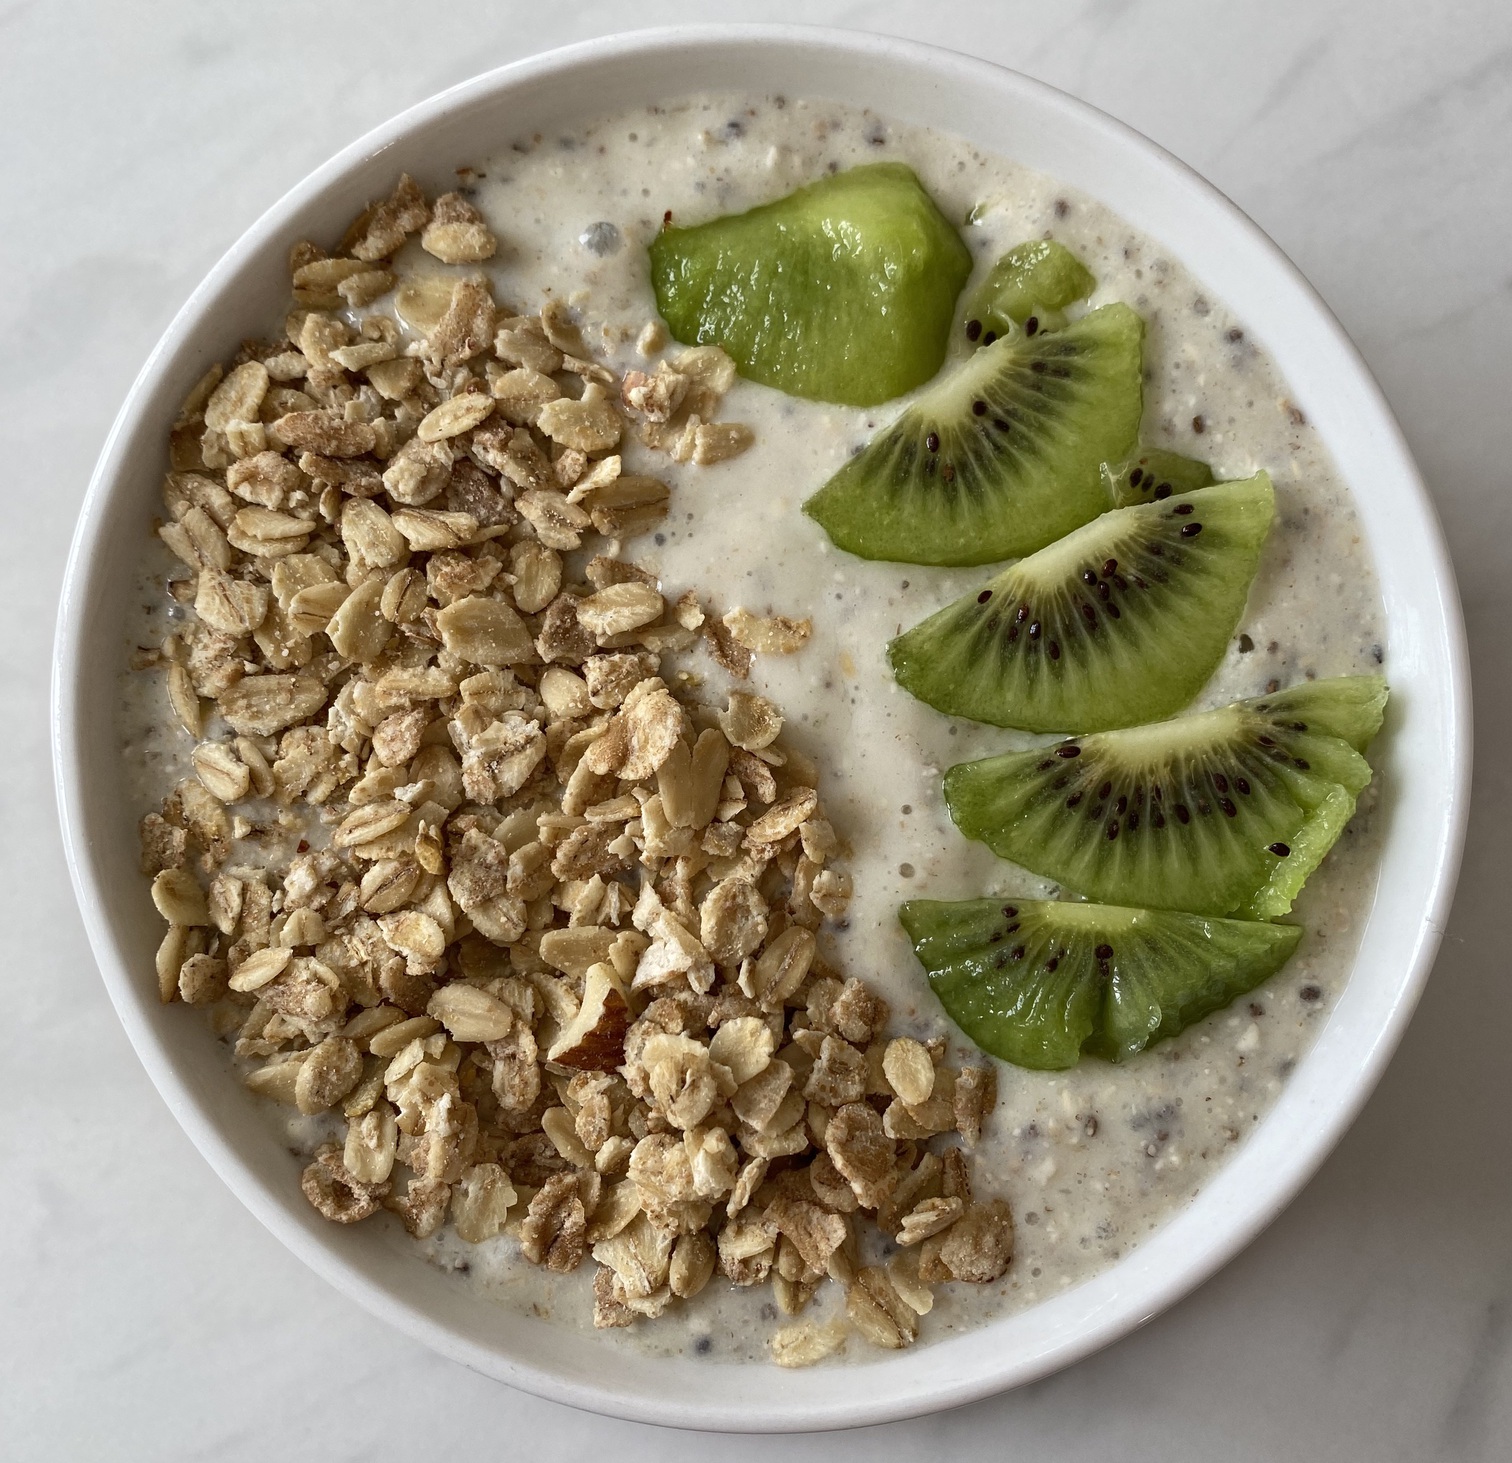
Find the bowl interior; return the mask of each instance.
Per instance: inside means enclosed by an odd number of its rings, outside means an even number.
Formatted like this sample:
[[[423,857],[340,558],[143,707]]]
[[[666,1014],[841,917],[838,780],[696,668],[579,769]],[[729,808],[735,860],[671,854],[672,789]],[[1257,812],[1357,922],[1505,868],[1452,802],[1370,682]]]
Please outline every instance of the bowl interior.
[[[1469,759],[1463,635],[1453,578],[1430,507],[1386,405],[1343,332],[1280,252],[1209,185],[1122,125],[1034,81],[961,56],[882,38],[793,29],[713,29],[647,33],[588,44],[494,72],[423,105],[364,139],[306,181],[258,222],[196,291],[144,368],[108,441],[86,504],[62,600],[55,691],[55,751],[68,854],[86,924],[113,999],[144,1063],[194,1142],[251,1209],[315,1269],[377,1313],[474,1368],[556,1399],[633,1418],[679,1425],[770,1430],[881,1421],[953,1404],[1044,1374],[1141,1323],[1221,1265],[1282,1208],[1315,1168],[1362,1104],[1402,1031],[1437,945],[1458,859]],[[492,1307],[414,1256],[390,1226],[335,1230],[299,1197],[296,1160],[274,1139],[197,1021],[157,1004],[152,957],[161,929],[137,871],[135,826],[115,790],[115,715],[124,609],[164,468],[164,434],[188,388],[210,364],[281,316],[287,295],[286,248],[298,237],[329,238],[404,168],[439,192],[456,164],[518,136],[708,87],[833,98],[961,135],[1095,195],[1178,257],[1267,346],[1352,487],[1383,585],[1394,698],[1383,779],[1389,828],[1378,893],[1351,982],[1271,1114],[1195,1201],[1112,1269],[1051,1301],[974,1333],[852,1365],[787,1374],[774,1368],[723,1366],[711,1379],[710,1362],[648,1359],[604,1336],[584,1338]]]

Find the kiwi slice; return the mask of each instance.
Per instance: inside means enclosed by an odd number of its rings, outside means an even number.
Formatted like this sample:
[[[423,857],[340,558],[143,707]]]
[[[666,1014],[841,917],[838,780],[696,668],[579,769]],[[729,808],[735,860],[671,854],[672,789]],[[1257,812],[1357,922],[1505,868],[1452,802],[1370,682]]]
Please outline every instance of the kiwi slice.
[[[1091,519],[1107,505],[1098,470],[1104,461],[1122,459],[1135,439],[1142,408],[1141,366],[1143,323],[1133,309],[1112,303],[1053,334],[1005,337],[971,355],[959,369],[929,389],[831,478],[804,506],[839,547],[865,558],[945,565],[980,564],[1031,553]]]
[[[1022,243],[1004,254],[969,298],[965,308],[965,332],[968,340],[988,346],[997,338],[1023,328],[1028,335],[1065,325],[1065,307],[1092,294],[1097,282],[1085,265],[1063,245],[1047,239]]]
[[[1217,915],[1240,910],[1270,919],[1286,912],[1306,877],[1333,844],[1372,773],[1360,751],[1379,727],[1387,691],[1379,676],[1304,684],[1291,691],[1161,723],[1089,736],[955,766],[945,775],[946,804],[960,829],[1001,856],[1092,899]]]
[[[1138,453],[1120,463],[1102,465],[1102,480],[1114,507],[1161,500],[1177,494],[1183,494],[1211,485],[1215,479],[1209,464],[1161,449],[1142,448]]]
[[[980,590],[968,594],[892,641],[888,652],[897,680],[914,695],[947,714],[1033,731],[1095,731],[1167,716],[1191,701],[1221,659],[1245,605],[1274,509],[1270,479],[1264,474],[1154,503],[1114,510],[1005,570]]]
[[[676,338],[687,343],[718,343],[746,377],[800,397],[860,406],[874,405],[912,390],[936,374],[943,363],[955,302],[972,268],[969,250],[906,165],[881,162],[840,172],[767,205],[690,228],[665,228],[650,246],[650,270],[659,310]]]
[[[1206,917],[1170,911],[1067,902],[980,899],[960,902],[912,901],[901,906],[900,917],[935,993],[953,1020],[985,1051],[1025,1068],[1058,1069],[1074,1066],[1084,1052],[1118,1062],[1176,1033],[1264,981],[1289,958],[1302,934],[1301,927]]]

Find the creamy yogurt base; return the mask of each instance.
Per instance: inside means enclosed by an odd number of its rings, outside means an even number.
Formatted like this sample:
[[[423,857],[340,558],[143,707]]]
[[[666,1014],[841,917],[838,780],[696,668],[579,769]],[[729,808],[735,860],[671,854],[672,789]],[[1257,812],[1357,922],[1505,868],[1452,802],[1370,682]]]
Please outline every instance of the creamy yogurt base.
[[[1145,442],[1209,459],[1220,479],[1270,472],[1278,513],[1237,639],[1193,710],[1311,678],[1376,671],[1382,662],[1382,611],[1374,574],[1347,488],[1264,351],[1168,252],[1087,196],[959,139],[830,102],[704,94],[609,117],[567,135],[510,139],[461,174],[502,243],[489,269],[500,304],[533,311],[551,293],[579,309],[588,339],[620,369],[646,368],[633,343],[655,312],[644,250],[668,211],[682,225],[764,203],[835,169],[886,159],[908,162],[971,247],[979,273],[1016,242],[1051,235],[1080,255],[1100,282],[1090,305],[1126,300],[1147,322]],[[831,949],[834,963],[874,985],[893,1005],[895,1029],[925,1036],[949,1027],[896,920],[897,903],[912,897],[1045,896],[1055,890],[957,833],[940,797],[940,773],[953,763],[1038,740],[942,716],[896,688],[884,657],[888,639],[993,573],[870,562],[839,552],[799,505],[905,403],[861,410],[805,401],[741,380],[725,399],[720,418],[749,424],[757,442],[745,455],[714,467],[686,467],[627,444],[627,468],[661,476],[673,487],[672,511],[659,533],[628,545],[637,561],[660,570],[669,598],[692,586],[729,608],[812,617],[814,637],[799,655],[757,658],[752,682],[788,713],[787,739],[821,766],[824,802],[848,847],[856,897]],[[1380,833],[1374,788],[1293,911],[1308,932],[1288,966],[1247,997],[1120,1067],[1089,1059],[1070,1072],[1037,1074],[1001,1064],[998,1110],[972,1161],[977,1191],[1008,1197],[1017,1218],[1017,1257],[998,1284],[941,1286],[920,1339],[937,1339],[1052,1296],[1116,1261],[1194,1195],[1268,1110],[1346,979],[1373,891]],[[512,1237],[466,1246],[447,1227],[421,1248],[493,1299],[575,1328],[591,1326],[590,1267],[560,1278],[523,1262]],[[777,1317],[766,1290],[742,1291],[717,1278],[698,1299],[615,1335],[614,1343],[733,1359],[762,1354]],[[171,726],[159,677],[131,677],[122,703],[134,812],[149,810],[186,770],[188,744]],[[161,639],[161,563],[148,565],[133,645]],[[302,1148],[324,1136],[319,1120],[269,1113]],[[402,274],[454,274],[411,244],[397,259]],[[701,659],[710,699],[723,699],[722,674]]]

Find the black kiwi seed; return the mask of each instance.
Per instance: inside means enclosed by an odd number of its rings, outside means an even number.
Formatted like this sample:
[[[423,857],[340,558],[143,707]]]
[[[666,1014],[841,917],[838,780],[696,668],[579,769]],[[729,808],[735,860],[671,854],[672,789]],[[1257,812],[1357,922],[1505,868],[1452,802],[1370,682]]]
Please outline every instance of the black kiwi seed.
[[[1060,959],[1059,954],[1054,954],[1045,962],[1045,968],[1047,972],[1053,972],[1058,966]]]
[[[988,409],[986,401],[978,399],[972,402],[972,411],[974,415],[979,417],[986,415]]]
[[[1049,656],[1052,660],[1057,661],[1060,659],[1061,649],[1057,641],[1051,639],[1048,643]]]
[[[1219,800],[1219,806],[1226,816],[1232,818],[1237,815],[1237,810],[1235,805],[1228,797],[1224,797]]]
[[[1022,624],[1028,617],[1030,610],[1028,604],[1021,604],[1018,609],[1015,616],[1015,623]]]
[[[1176,506],[1173,510],[1173,515],[1178,516],[1188,516],[1194,512],[1194,508],[1192,504],[1188,503],[1183,503]]]
[[[1098,582],[1096,574],[1089,568],[1082,571],[1081,576],[1083,582],[1089,585],[1094,585]]]
[[[1144,472],[1142,468],[1135,467],[1130,474],[1129,482],[1131,487],[1138,488],[1144,479]]]
[[[1010,423],[1002,418],[995,418],[993,424],[996,429],[1004,433],[1010,432],[1011,428]]]
[[[1017,917],[1018,912],[1017,907],[1009,905],[1002,906],[1002,913],[1005,918],[1011,920]]]
[[[1190,823],[1191,815],[1185,804],[1177,803],[1173,809],[1179,822],[1185,825]]]
[[[1009,952],[1011,960],[1018,961],[1024,957],[1025,949],[1024,945],[1018,945]]]
[[[1094,952],[1097,959],[1102,960],[1110,960],[1114,953],[1112,947],[1107,944],[1102,944],[1097,946]]]
[[[1102,566],[1101,573],[1104,578],[1113,577],[1117,569],[1117,560],[1113,558],[1109,558]]]
[[[1106,836],[1109,841],[1116,840],[1119,832],[1119,821],[1115,818],[1108,823],[1106,831]]]
[[[1031,641],[1037,641],[1041,633],[1041,625],[1039,621],[1035,620],[1029,625],[1028,634]]]
[[[990,330],[985,333],[982,339],[984,346],[993,344],[998,337],[996,332]]]
[[[1035,335],[1040,325],[1036,316],[1029,316],[1025,322],[1025,329],[1026,335],[1031,336]]]
[[[1202,524],[1198,521],[1181,526],[1180,533],[1183,537],[1194,537],[1202,532]]]
[[[978,340],[982,334],[982,321],[974,319],[967,322],[965,328],[968,339],[974,342]]]
[[[940,439],[937,432],[931,431],[926,435],[926,448],[931,454],[939,452],[940,443]]]
[[[1120,816],[1127,810],[1128,804],[1128,800],[1127,796],[1121,794],[1117,800],[1114,809],[1115,814]]]
[[[1170,484],[1166,483],[1162,483],[1155,488],[1153,496],[1156,501],[1167,499],[1172,493],[1172,488]]]
[[[1212,776],[1213,783],[1219,792],[1227,792],[1229,788],[1229,783],[1227,777],[1220,771],[1215,771]]]
[[[1104,782],[1098,790],[1097,795],[1099,801],[1105,801],[1111,793],[1112,787],[1111,780]]]
[[[978,603],[985,604],[991,600],[993,593],[992,589],[984,589],[978,596]]]
[[[1089,604],[1083,603],[1080,607],[1080,611],[1089,628],[1095,628],[1096,624],[1096,613],[1094,608]]]
[[[1078,790],[1065,800],[1067,808],[1075,808],[1080,802],[1084,795],[1082,790]]]
[[[1268,845],[1268,851],[1279,857],[1285,858],[1289,856],[1291,851],[1289,846],[1282,842],[1276,842]]]
[[[1109,603],[1107,610],[1111,618],[1116,619],[1121,618],[1121,611],[1116,604]]]
[[[1073,758],[1080,755],[1081,749],[1079,745],[1073,744],[1066,744],[1056,748],[1056,755],[1063,758]]]

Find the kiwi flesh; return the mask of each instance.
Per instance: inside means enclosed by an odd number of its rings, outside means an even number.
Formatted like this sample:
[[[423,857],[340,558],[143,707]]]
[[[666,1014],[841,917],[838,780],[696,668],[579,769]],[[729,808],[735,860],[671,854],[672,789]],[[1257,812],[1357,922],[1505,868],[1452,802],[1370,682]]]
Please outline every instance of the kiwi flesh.
[[[947,714],[1030,731],[1098,731],[1168,716],[1190,702],[1218,665],[1241,615],[1274,512],[1273,489],[1263,472],[1254,478],[1204,488],[1201,492],[1108,512],[1058,542],[1019,562],[892,641],[888,654],[898,682],[912,694]]]
[[[1032,553],[1092,519],[1107,506],[1099,467],[1127,455],[1136,437],[1142,408],[1142,319],[1128,306],[1112,303],[1051,334],[1005,337],[974,353],[954,372],[932,385],[803,505],[839,547],[864,558],[942,565],[981,564]]]
[[[1169,721],[1103,733],[955,766],[945,774],[946,805],[961,831],[1011,861],[1086,897],[1126,905],[1222,915],[1238,911],[1261,919],[1286,913],[1302,884],[1337,839],[1372,771],[1361,752],[1380,725],[1388,689],[1380,677],[1354,677],[1303,684],[1288,691]]]
[[[678,341],[721,344],[745,377],[802,397],[859,406],[874,405],[913,390],[936,374],[943,362],[957,298],[971,270],[971,253],[911,170],[901,163],[878,163],[842,171],[766,205],[689,228],[664,227],[650,246],[650,273],[660,312]]]
[[[900,918],[938,998],[951,1018],[983,1049],[1018,1066],[1059,1070],[1075,1065],[1084,1053],[1118,1062],[1170,1037],[1269,978],[1290,957],[1302,933],[1300,927],[1208,917],[1171,911],[1071,902],[980,899],[960,902],[912,901],[901,906]]]
[[[998,259],[980,285],[971,294],[965,306],[965,331],[968,341],[985,345],[1022,327],[1029,334],[1061,328],[1065,323],[1065,307],[1092,294],[1097,281],[1083,263],[1063,245],[1051,240],[1033,240],[1016,246]]]
[[[1184,494],[1211,485],[1215,480],[1210,465],[1163,449],[1144,448],[1120,463],[1104,463],[1100,472],[1112,506],[1119,507],[1161,500],[1177,494]]]

